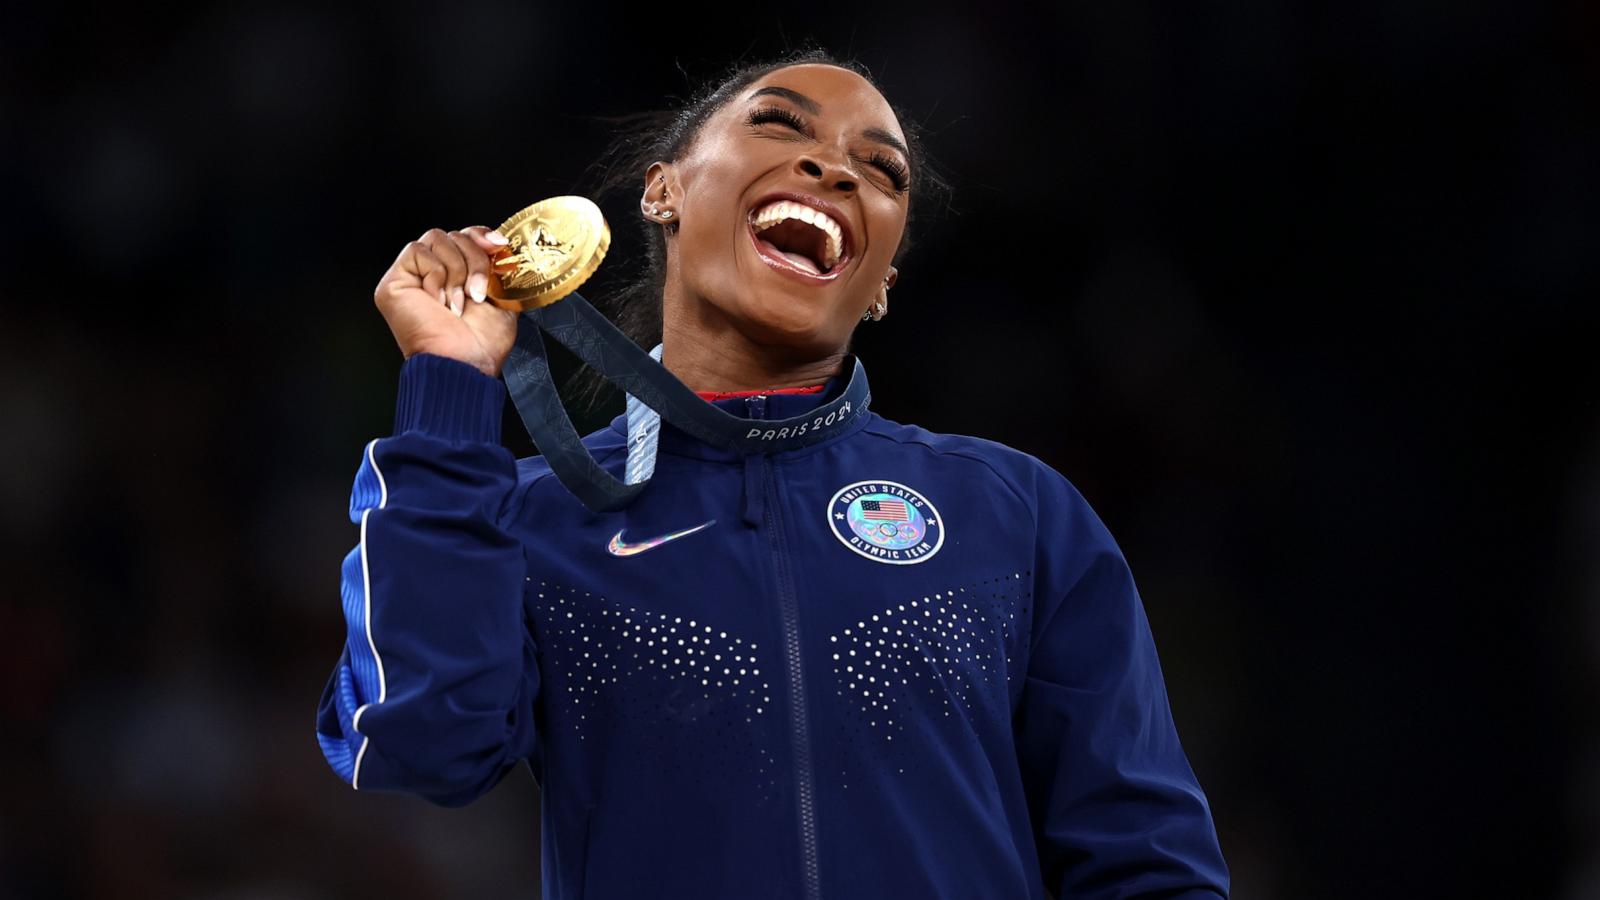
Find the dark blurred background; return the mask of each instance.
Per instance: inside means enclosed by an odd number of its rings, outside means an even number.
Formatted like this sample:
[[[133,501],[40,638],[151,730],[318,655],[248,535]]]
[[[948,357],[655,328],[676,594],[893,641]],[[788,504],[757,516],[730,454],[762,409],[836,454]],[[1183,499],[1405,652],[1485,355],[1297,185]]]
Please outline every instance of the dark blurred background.
[[[538,790],[524,768],[472,807],[443,811],[411,797],[353,793],[325,765],[313,736],[315,707],[342,645],[338,566],[359,535],[346,510],[363,443],[390,432],[400,355],[371,298],[377,280],[406,242],[433,226],[493,225],[534,199],[575,190],[609,138],[597,117],[664,106],[737,57],[765,58],[808,37],[873,69],[890,100],[922,123],[955,184],[954,206],[903,264],[890,316],[859,333],[880,414],[940,431],[980,435],[1035,453],[1073,479],[1111,528],[1132,564],[1156,636],[1181,737],[1211,802],[1238,898],[1600,897],[1600,409],[1600,14],[1594,4],[1459,0],[1374,2],[1074,3],[955,12],[848,5],[731,12],[468,0],[440,5],[16,6],[0,25],[0,291],[0,510],[5,578],[0,623],[0,898],[397,898],[538,896]],[[630,204],[608,206],[619,260],[637,252]],[[508,404],[507,445],[534,452]]]

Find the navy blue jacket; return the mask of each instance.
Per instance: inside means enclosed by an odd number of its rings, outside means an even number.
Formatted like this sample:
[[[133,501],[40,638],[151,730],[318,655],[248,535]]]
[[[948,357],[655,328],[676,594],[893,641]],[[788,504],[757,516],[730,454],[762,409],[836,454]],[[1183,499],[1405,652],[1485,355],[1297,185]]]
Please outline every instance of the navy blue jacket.
[[[575,500],[538,456],[518,460],[500,442],[506,385],[461,362],[421,353],[402,364],[394,434],[365,445],[349,507],[361,537],[343,564],[342,596],[349,637],[320,702],[316,737],[333,771],[354,789],[410,792],[447,807],[471,803],[524,761],[542,789],[542,896],[555,900],[639,898],[1055,898],[1226,897],[1229,879],[1207,803],[1175,732],[1153,638],[1127,562],[1105,526],[1068,479],[1032,455],[977,437],[934,433],[867,412],[824,441],[796,450],[745,455],[718,449],[663,422],[653,481],[627,510],[597,515]],[[776,394],[714,401],[730,413],[759,420],[826,410],[845,380],[832,378],[823,394]],[[605,469],[621,479],[626,453],[625,415],[582,439]]]

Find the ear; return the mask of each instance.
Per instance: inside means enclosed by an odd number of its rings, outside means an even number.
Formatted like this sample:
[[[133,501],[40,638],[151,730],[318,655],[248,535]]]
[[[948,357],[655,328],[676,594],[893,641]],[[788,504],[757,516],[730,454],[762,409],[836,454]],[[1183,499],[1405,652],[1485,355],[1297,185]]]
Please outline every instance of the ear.
[[[675,172],[670,162],[656,161],[647,168],[645,175],[645,184],[640,203],[641,215],[650,222],[661,224],[676,224],[678,212],[672,201],[676,193],[668,185],[674,183]]]
[[[888,312],[888,292],[897,280],[898,272],[896,268],[891,266],[883,282],[881,282],[876,292],[873,311],[881,307],[882,313],[873,316],[874,320],[880,320]]]

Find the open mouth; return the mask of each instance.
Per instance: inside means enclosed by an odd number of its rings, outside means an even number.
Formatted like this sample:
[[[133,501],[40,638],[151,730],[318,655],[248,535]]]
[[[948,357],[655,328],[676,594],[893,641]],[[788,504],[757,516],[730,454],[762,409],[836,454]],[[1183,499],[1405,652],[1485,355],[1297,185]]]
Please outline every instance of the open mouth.
[[[837,279],[851,260],[850,234],[846,227],[825,211],[780,195],[777,199],[759,203],[753,209],[749,221],[751,237],[758,255],[774,269],[813,284],[827,283]]]

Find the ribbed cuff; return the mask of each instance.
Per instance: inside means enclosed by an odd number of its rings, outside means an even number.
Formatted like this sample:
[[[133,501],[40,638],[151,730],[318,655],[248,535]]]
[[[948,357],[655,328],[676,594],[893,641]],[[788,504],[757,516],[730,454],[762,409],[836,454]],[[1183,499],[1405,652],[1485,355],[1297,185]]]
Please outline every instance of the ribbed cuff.
[[[484,374],[472,365],[451,358],[428,353],[414,353],[401,366],[394,430],[396,435],[412,430],[447,439],[461,441],[500,442],[502,432],[501,424],[507,389],[501,380]]]

